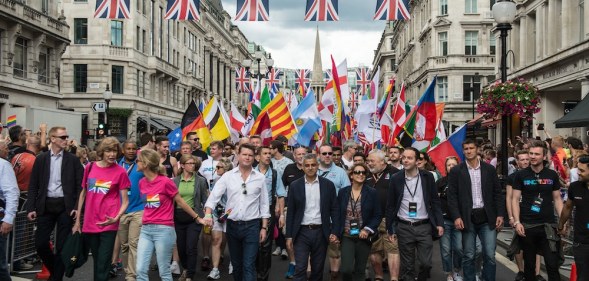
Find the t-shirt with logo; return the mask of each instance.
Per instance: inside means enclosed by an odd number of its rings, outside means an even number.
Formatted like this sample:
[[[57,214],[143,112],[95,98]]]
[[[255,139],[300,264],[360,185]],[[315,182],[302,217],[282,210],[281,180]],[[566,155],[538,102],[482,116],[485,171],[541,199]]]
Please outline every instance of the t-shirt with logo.
[[[139,182],[141,197],[144,202],[144,210],[142,222],[144,224],[156,224],[161,225],[174,226],[173,218],[174,198],[178,192],[178,189],[172,180],[163,175],[159,175],[151,181],[146,178],[141,179]]]
[[[115,164],[107,167],[100,167],[95,163],[91,163],[86,166],[82,183],[82,187],[86,189],[83,227],[81,232],[88,233],[98,233],[108,231],[118,231],[118,222],[107,226],[99,226],[96,224],[107,220],[106,216],[115,217],[119,212],[121,205],[121,200],[120,191],[129,188],[131,184],[126,172],[123,168]]]
[[[515,174],[512,187],[517,190],[521,190],[520,217],[520,222],[531,224],[552,223],[556,222],[555,221],[553,197],[552,192],[560,190],[560,185],[558,175],[555,171],[544,167],[539,173],[536,173],[529,167],[518,171]]]
[[[216,172],[216,167],[219,161],[215,160],[211,157],[207,159],[202,161],[201,167],[199,169],[199,173],[206,179],[208,184],[209,184],[209,189],[212,190],[212,183],[218,178],[219,178],[218,174]]]
[[[27,191],[29,184],[33,166],[36,158],[35,154],[29,151],[24,152],[16,155],[11,159],[11,163],[17,179],[17,183],[20,191]]]
[[[581,181],[577,181],[570,184],[568,191],[568,200],[573,200],[576,209],[574,217],[574,243],[589,244],[589,188],[586,183]]]

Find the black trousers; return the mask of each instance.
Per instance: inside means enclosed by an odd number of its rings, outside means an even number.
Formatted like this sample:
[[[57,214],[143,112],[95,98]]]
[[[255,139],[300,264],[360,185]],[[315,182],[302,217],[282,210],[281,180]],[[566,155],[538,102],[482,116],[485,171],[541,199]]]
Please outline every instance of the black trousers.
[[[60,258],[63,245],[68,237],[71,233],[73,225],[73,219],[65,210],[63,200],[59,201],[54,199],[48,198],[46,202],[46,209],[43,215],[39,215],[37,218],[37,228],[35,238],[35,246],[38,254],[50,272],[51,276],[54,281],[59,281],[63,279],[65,268]],[[49,246],[51,235],[56,226],[55,253],[51,250]]]
[[[535,276],[536,254],[541,252],[544,258],[547,274],[548,272],[548,281],[560,281],[559,264],[559,256],[558,252],[552,252],[550,249],[548,240],[543,226],[539,226],[537,227],[525,229],[525,233],[526,237],[520,237],[520,244],[523,252],[524,266],[524,273],[526,280],[535,280]],[[561,247],[558,242],[557,249]]]
[[[401,262],[400,271],[400,280],[413,281],[417,277],[417,281],[423,281],[429,278],[432,265],[432,259],[433,243],[431,233],[432,227],[430,223],[415,226],[399,223],[397,226],[397,235]],[[416,264],[416,254],[419,266],[417,273],[415,269]]]
[[[187,278],[195,279],[194,275],[196,271],[197,256],[198,252],[197,250],[199,237],[202,227],[203,226],[194,222],[186,223],[182,223],[175,221],[175,229],[177,237],[176,242],[181,265],[183,269],[187,271]]]
[[[589,244],[582,244],[575,243],[573,246],[574,259],[575,261],[577,272],[578,281],[589,280]]]
[[[293,281],[323,281],[323,271],[327,254],[328,242],[323,234],[323,231],[321,227],[314,229],[310,229],[307,227],[301,227],[293,243],[296,266],[295,264],[295,272]],[[307,280],[307,268],[309,259],[310,257],[311,274]]]
[[[273,235],[274,223],[274,218],[269,219],[268,229],[267,233],[268,237],[260,247],[256,259],[256,263],[257,281],[268,281],[270,272],[271,263],[272,255],[271,256],[272,248]]]

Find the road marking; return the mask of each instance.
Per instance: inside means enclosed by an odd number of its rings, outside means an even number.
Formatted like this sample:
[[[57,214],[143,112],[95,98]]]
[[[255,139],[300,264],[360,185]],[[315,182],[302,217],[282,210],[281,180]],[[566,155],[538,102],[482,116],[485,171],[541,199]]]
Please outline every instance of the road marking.
[[[506,257],[497,252],[496,253],[496,261],[502,264],[509,269],[515,273],[519,271],[517,265]]]
[[[22,277],[11,276],[11,280],[16,281],[32,281],[32,279],[20,278]]]

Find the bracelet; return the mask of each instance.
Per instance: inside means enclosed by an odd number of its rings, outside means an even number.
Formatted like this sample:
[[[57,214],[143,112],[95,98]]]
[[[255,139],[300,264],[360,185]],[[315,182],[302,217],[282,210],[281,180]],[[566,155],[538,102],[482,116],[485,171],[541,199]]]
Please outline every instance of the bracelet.
[[[509,220],[513,220],[514,219],[513,215],[512,217],[509,217]]]
[[[516,221],[515,223],[514,221],[514,226],[518,226],[516,225],[520,224],[520,221]]]
[[[268,227],[267,226],[263,226],[261,229],[268,231]]]

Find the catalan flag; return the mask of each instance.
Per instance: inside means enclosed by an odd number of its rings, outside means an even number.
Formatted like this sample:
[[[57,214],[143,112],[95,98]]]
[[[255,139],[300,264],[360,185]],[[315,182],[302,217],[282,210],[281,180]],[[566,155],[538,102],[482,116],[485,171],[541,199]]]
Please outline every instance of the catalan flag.
[[[267,122],[263,119],[268,118],[269,124],[272,131],[272,138],[282,135],[290,139],[297,131],[297,129],[282,93],[279,93],[260,113],[252,129],[252,132],[259,132],[263,130],[264,123]]]
[[[6,127],[9,128],[16,125],[17,120],[16,115],[12,115],[7,118],[7,123]]]

